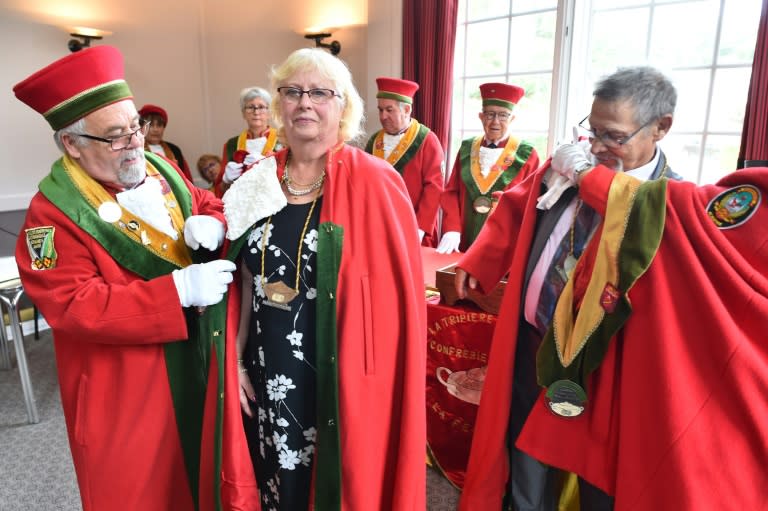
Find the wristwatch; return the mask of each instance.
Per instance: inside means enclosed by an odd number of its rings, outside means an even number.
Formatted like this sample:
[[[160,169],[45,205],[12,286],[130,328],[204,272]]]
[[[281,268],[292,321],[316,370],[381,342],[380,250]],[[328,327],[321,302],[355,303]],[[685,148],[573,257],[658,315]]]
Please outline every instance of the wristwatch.
[[[577,182],[579,181],[581,176],[584,172],[593,168],[594,166],[593,164],[587,161],[585,161],[585,162],[574,168],[574,177],[576,178]]]

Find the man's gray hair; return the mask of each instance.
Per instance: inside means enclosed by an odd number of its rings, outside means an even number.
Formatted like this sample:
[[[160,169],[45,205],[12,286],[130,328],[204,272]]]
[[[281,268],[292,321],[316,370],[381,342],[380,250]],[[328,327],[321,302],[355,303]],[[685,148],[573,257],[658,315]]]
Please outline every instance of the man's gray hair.
[[[54,134],[54,140],[57,146],[62,153],[66,153],[66,149],[62,141],[63,135],[69,135],[73,145],[80,147],[87,146],[90,142],[86,137],[75,136],[86,132],[85,131],[85,117],[83,117],[69,125],[56,131]]]
[[[644,66],[636,67],[620,68],[612,74],[601,79],[597,83],[593,92],[594,98],[612,102],[628,100],[635,108],[635,121],[638,125],[642,125],[666,115],[673,115],[676,106],[677,94],[675,87],[667,77],[655,68]]]

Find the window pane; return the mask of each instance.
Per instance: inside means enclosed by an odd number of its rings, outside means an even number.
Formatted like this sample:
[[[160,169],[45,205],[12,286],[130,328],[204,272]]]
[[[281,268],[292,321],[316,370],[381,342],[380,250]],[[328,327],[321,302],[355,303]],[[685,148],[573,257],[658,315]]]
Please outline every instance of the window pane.
[[[712,96],[712,107],[708,130],[720,133],[725,132],[741,133],[742,129],[747,99],[747,90],[751,75],[751,67],[749,68],[734,68],[718,69],[715,74],[714,86]]]
[[[511,72],[517,72],[545,70],[551,69],[553,65],[554,41],[556,26],[556,10],[543,13],[513,17],[511,28],[511,50],[509,68]]]
[[[718,65],[747,63],[751,65],[757,36],[757,29],[760,17],[761,7],[760,0],[727,0],[723,19],[721,41],[719,49]]]
[[[591,64],[597,75],[609,74],[618,67],[622,67],[642,64],[646,63],[646,42],[648,37],[649,9],[640,9],[616,10],[595,13],[590,34],[592,38],[590,53]]]
[[[677,91],[678,100],[671,132],[681,132],[702,131],[705,123],[706,113],[710,95],[710,78],[711,72],[708,68],[702,70],[678,71],[669,75]]]
[[[509,0],[467,0],[469,8],[468,13],[468,20],[470,21],[474,20],[499,17],[500,16],[505,16],[509,14]]]
[[[512,10],[513,14],[516,14],[534,11],[540,11],[546,9],[557,9],[557,0],[512,0]]]
[[[667,158],[670,168],[686,180],[694,182],[698,182],[698,172],[701,148],[701,135],[696,134],[676,135],[673,131],[660,142],[659,145],[665,154]]]
[[[687,67],[711,64],[715,41],[713,35],[717,33],[717,28],[719,13],[719,1],[708,0],[657,7],[654,11],[649,59],[661,67],[679,66]],[[696,15],[692,15],[694,8]]]
[[[506,71],[509,18],[497,20],[470,24],[467,33],[467,51],[466,74],[472,76],[494,74],[502,74]]]
[[[525,96],[516,107],[514,112],[516,117],[512,128],[519,125],[521,129],[547,132],[549,120],[551,89],[551,73],[533,75],[513,76],[507,82],[521,87],[526,91]]]
[[[631,6],[635,6],[639,3],[638,0],[592,0],[592,5],[595,10],[602,9],[608,9],[626,7]]]
[[[457,8],[458,9],[457,14],[457,25],[461,31],[461,25],[466,22],[467,0],[459,0]]]
[[[736,169],[738,155],[740,147],[741,136],[709,136],[707,139],[700,184],[705,184],[714,183],[724,176],[730,173]]]

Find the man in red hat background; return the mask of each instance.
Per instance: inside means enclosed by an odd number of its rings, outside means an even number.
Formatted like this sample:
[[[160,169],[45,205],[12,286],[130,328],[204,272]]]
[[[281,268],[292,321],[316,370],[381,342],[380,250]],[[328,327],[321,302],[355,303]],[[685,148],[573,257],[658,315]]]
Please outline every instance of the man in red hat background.
[[[515,106],[524,94],[524,90],[518,86],[501,83],[487,83],[481,85],[482,109],[478,116],[483,126],[484,134],[463,141],[458,153],[440,202],[443,211],[442,236],[437,251],[441,253],[451,253],[455,251],[464,251],[473,243],[493,208],[495,201],[493,194],[507,189],[521,181],[539,167],[539,155],[531,144],[510,135],[510,126],[515,117],[513,111]]]
[[[464,298],[467,286],[489,292],[505,274],[507,282],[488,357],[489,362],[477,417],[460,510],[498,509],[504,497],[519,511],[555,511],[559,472],[540,462],[537,453],[520,449],[516,442],[541,390],[537,374],[537,351],[551,331],[556,306],[569,287],[580,283],[570,277],[582,266],[581,257],[596,248],[601,228],[616,236],[616,230],[603,227],[606,210],[589,192],[589,188],[576,189],[572,180],[563,180],[557,170],[564,168],[575,174],[590,169],[596,162],[633,178],[652,181],[662,177],[679,181],[658,144],[671,129],[677,96],[674,85],[660,72],[647,66],[621,69],[599,81],[594,90],[591,111],[581,124],[586,140],[561,147],[535,174],[502,194],[497,207],[478,237],[457,264],[456,283],[458,296]],[[578,473],[581,510],[609,511],[615,503],[606,493],[615,494],[598,467],[606,458],[596,454],[593,458],[575,445],[572,450],[582,455],[579,471],[570,463],[552,464]],[[651,253],[655,248],[650,233],[663,222],[663,198],[660,203],[645,202],[648,236],[634,241],[640,253]],[[548,415],[557,413],[564,431],[586,410],[583,401],[552,399]],[[684,257],[668,259],[657,271],[679,272],[677,266],[688,263],[688,252]],[[553,397],[583,394],[574,386],[563,384],[551,386]],[[657,302],[652,293],[633,301],[639,310]],[[605,307],[611,308],[613,289],[605,287]],[[625,286],[636,277],[626,272],[617,286]],[[662,318],[677,306],[668,302],[663,313],[653,309]],[[566,452],[569,448],[550,439],[538,439],[543,444],[550,441]],[[698,506],[663,507],[660,500],[658,509],[702,508]],[[636,390],[640,395],[645,381],[638,377]],[[682,302],[690,301],[687,295],[677,297]],[[646,505],[632,509],[657,509]],[[623,257],[621,263],[635,260],[630,257]],[[614,260],[608,267],[619,267]]]
[[[63,155],[52,166],[32,200],[17,244],[15,255],[24,289],[53,329],[62,406],[84,511],[121,509],[165,511],[175,510],[252,509],[242,501],[255,498],[253,476],[243,435],[239,408],[235,346],[223,346],[225,314],[223,297],[235,266],[231,261],[214,259],[225,231],[222,203],[207,191],[194,187],[165,159],[143,150],[147,124],[142,124],[124,75],[122,54],[114,47],[101,46],[78,51],[45,67],[13,87],[17,98],[44,116],[55,132],[54,138]]]
[[[414,96],[419,87],[417,83],[407,80],[385,77],[376,78],[378,88],[377,99],[379,119],[383,129],[378,131],[371,136],[366,146],[366,152],[388,161],[402,175],[416,214],[418,227],[422,245],[434,247],[437,241],[437,218],[441,193],[443,189],[445,160],[444,152],[436,135],[428,128],[411,117]]]
[[[172,161],[181,171],[188,180],[194,182],[192,174],[179,146],[164,139],[164,133],[168,123],[168,115],[165,109],[159,106],[151,104],[146,104],[139,109],[140,120],[144,123],[148,123],[148,129],[145,139],[145,150],[158,154]]]

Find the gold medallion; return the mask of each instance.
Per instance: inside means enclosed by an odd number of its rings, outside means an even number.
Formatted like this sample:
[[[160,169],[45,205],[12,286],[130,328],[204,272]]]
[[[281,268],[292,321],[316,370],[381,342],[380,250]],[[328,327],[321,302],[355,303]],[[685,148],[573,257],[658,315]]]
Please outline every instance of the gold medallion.
[[[289,303],[298,296],[299,292],[289,287],[283,281],[278,281],[274,283],[264,283],[263,288],[267,299],[263,304],[286,310],[290,310]]]

